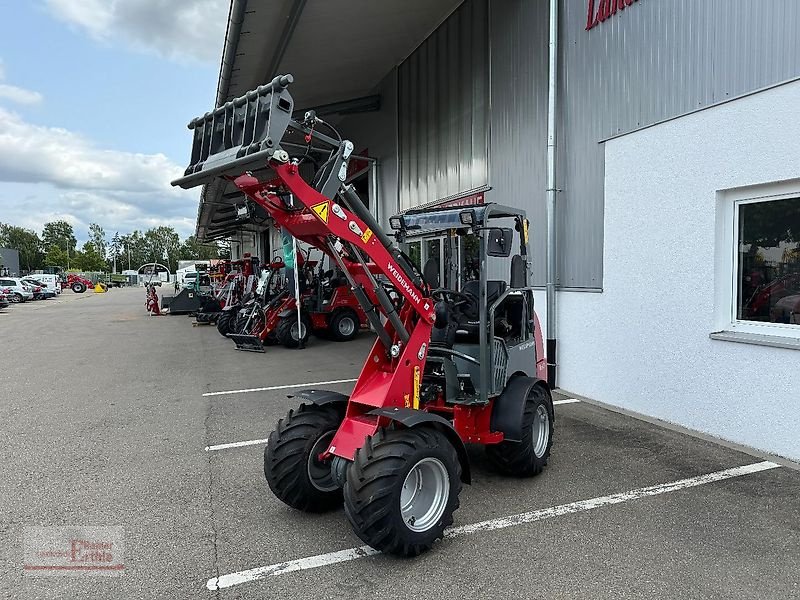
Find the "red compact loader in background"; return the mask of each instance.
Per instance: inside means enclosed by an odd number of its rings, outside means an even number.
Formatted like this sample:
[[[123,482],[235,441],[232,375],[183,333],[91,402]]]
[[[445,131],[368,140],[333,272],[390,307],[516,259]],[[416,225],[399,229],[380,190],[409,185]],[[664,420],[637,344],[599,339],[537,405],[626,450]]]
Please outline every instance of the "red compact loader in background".
[[[389,220],[400,242],[411,236],[445,232],[478,248],[479,266],[476,280],[440,279],[440,265],[429,261],[420,272],[379,226],[352,188],[343,183],[353,145],[310,111],[301,122],[292,119],[291,75],[285,75],[190,122],[194,135],[191,164],[174,184],[189,188],[222,178],[268,212],[277,224],[299,240],[324,251],[338,265],[378,336],[350,396],[331,391],[305,390],[297,394],[302,403],[278,423],[265,449],[264,470],[269,487],[285,504],[311,513],[343,506],[354,532],[374,549],[411,557],[429,549],[452,522],[462,484],[472,480],[465,443],[484,445],[495,468],[514,477],[538,475],[546,464],[551,450],[554,415],[539,329],[529,283],[528,221],[520,210],[495,204],[468,207],[409,211]],[[303,177],[305,156],[323,146],[330,148],[326,159],[311,177]],[[394,287],[394,298],[384,286]]]
[[[289,348],[303,346],[312,332],[318,336],[330,337],[337,341],[351,341],[368,321],[346,278],[338,276],[335,270],[323,271],[323,261],[314,261],[298,253],[298,271],[300,275],[300,321],[297,317],[297,303],[292,289],[284,289],[263,299],[258,299],[240,311],[236,329],[227,334],[235,343],[238,350],[264,352],[263,345],[277,343]]]

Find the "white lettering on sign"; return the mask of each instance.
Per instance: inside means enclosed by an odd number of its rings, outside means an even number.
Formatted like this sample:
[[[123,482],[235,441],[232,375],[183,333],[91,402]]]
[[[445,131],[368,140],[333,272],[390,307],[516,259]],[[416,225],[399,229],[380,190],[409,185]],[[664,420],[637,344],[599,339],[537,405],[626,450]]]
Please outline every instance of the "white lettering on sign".
[[[406,291],[409,296],[417,303],[419,303],[421,299],[414,289],[397,269],[396,270],[390,262],[387,266],[389,272],[391,273],[396,280],[398,284],[402,289]]]

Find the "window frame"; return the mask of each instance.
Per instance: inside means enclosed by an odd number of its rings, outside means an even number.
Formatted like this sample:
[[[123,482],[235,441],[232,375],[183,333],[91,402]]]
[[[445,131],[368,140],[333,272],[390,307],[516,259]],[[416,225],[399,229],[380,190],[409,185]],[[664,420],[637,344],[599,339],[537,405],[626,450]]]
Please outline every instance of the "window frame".
[[[740,207],[749,204],[795,199],[800,198],[800,180],[788,181],[728,190],[718,193],[718,219],[717,278],[716,329],[729,333],[784,338],[795,341],[800,341],[800,324],[793,324],[752,321],[738,318],[739,278],[739,230]]]

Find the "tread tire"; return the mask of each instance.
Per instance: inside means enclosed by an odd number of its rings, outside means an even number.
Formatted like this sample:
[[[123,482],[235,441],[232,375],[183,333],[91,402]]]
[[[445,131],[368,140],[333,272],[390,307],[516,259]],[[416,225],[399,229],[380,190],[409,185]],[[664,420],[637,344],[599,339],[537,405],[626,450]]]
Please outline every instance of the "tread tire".
[[[275,336],[279,343],[288,348],[297,348],[299,345],[299,340],[293,338],[291,334],[292,326],[296,324],[297,320],[296,313],[289,316],[281,318],[275,330]],[[305,331],[302,341],[304,346],[310,337],[311,329],[311,324],[307,316],[303,314],[301,318]]]
[[[487,456],[496,469],[503,474],[518,477],[532,477],[540,474],[548,462],[553,440],[554,410],[550,394],[540,386],[534,386],[531,390],[526,401],[523,413],[522,438],[520,442],[503,441],[499,444],[487,446],[486,451]],[[544,404],[549,420],[549,436],[546,448],[541,457],[537,457],[534,451],[533,426],[534,416],[538,407]]]
[[[413,429],[381,429],[373,436],[367,438],[363,446],[356,451],[353,462],[349,465],[344,490],[344,503],[345,513],[358,537],[372,547],[386,553],[407,557],[414,557],[428,550],[443,536],[445,528],[453,523],[453,514],[459,507],[459,494],[461,490],[461,469],[456,450],[444,434],[432,428],[423,426]],[[400,509],[400,494],[408,473],[421,460],[430,457],[437,458],[447,469],[450,489],[444,512],[436,523],[424,532],[413,532],[403,520]]]
[[[328,511],[340,507],[342,502],[342,489],[338,488],[332,491],[322,491],[313,484],[308,474],[308,466],[309,454],[318,440],[324,435],[338,429],[343,417],[342,413],[333,406],[320,406],[312,404],[302,404],[296,409],[290,410],[286,417],[282,418],[270,435],[264,453],[264,474],[270,488],[277,498],[289,506],[298,510],[316,513]]]
[[[329,329],[333,339],[340,342],[344,342],[352,340],[357,336],[360,330],[360,323],[357,313],[351,309],[341,309],[333,314],[330,320]],[[350,319],[354,325],[352,333],[345,335],[341,334],[339,330],[340,323],[346,319]]]

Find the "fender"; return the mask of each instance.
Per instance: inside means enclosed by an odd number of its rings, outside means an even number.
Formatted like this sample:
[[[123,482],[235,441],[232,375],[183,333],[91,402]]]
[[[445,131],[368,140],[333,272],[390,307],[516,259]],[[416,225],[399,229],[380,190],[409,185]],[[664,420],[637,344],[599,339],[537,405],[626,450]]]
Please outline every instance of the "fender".
[[[278,318],[285,318],[293,315],[296,319],[297,315],[297,309],[296,305],[289,308],[285,308],[278,313]],[[301,313],[304,317],[307,316],[305,310],[302,310]]]
[[[547,383],[540,379],[523,376],[515,376],[510,379],[500,396],[495,400],[491,417],[491,430],[503,432],[506,441],[519,442],[522,438],[522,430],[521,426],[525,403],[530,392],[535,386],[541,386],[549,398],[550,394]]]
[[[349,399],[349,396],[336,391],[324,390],[306,389],[287,396],[289,398],[300,398],[311,402],[318,406],[335,405],[340,405],[343,411]]]
[[[471,484],[471,472],[469,458],[464,443],[449,421],[441,416],[421,410],[416,410],[408,408],[379,408],[370,411],[366,414],[387,418],[404,426],[409,429],[421,426],[431,426],[442,432],[454,446],[461,466],[461,480],[467,484]]]

